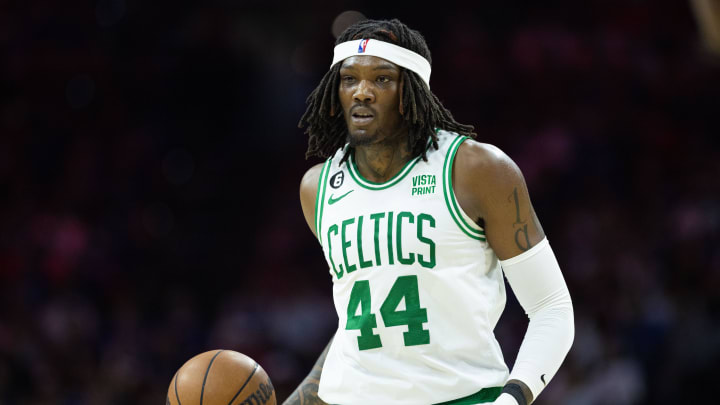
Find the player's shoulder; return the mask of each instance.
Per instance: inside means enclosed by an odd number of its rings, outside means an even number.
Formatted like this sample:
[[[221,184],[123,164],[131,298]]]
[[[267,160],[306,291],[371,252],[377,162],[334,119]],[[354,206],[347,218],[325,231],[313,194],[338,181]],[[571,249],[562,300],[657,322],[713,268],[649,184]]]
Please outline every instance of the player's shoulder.
[[[502,150],[498,147],[492,144],[479,142],[471,139],[467,139],[459,146],[455,159],[454,170],[461,175],[465,173],[470,174],[474,177],[484,178],[489,181],[501,181],[510,177],[522,176],[520,170],[516,163]]]
[[[315,211],[316,197],[320,179],[323,170],[324,162],[313,166],[305,172],[301,181],[300,188],[300,201],[303,212],[308,225],[313,233],[317,236],[315,228]]]
[[[457,152],[453,166],[453,188],[460,204],[472,218],[490,218],[500,202],[512,194],[514,189],[525,189],[525,183],[520,169],[506,153],[496,146],[467,139],[461,144]]]
[[[314,195],[317,190],[320,177],[323,169],[324,163],[318,163],[307,170],[303,176],[301,181],[300,188],[301,194],[310,193]]]

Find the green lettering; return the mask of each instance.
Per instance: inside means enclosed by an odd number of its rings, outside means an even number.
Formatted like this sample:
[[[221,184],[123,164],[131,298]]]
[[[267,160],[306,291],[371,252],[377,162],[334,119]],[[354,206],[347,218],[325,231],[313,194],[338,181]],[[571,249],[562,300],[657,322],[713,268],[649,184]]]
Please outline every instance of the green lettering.
[[[419,293],[417,275],[400,276],[393,285],[380,309],[381,316],[386,327],[408,325],[408,331],[403,333],[405,346],[410,346],[430,344],[430,335],[429,330],[423,328],[423,324],[428,322],[427,309],[420,307]],[[404,300],[405,310],[397,311],[399,305]]]
[[[358,346],[359,350],[367,350],[382,347],[380,336],[374,333],[372,329],[377,328],[376,315],[371,312],[371,298],[369,280],[360,280],[355,282],[351,291],[350,299],[347,309],[347,315],[346,330],[360,330],[361,334],[357,338]],[[357,308],[361,309],[361,314],[357,315]]]
[[[407,331],[403,333],[405,346],[425,345],[430,343],[430,330],[423,327],[428,321],[427,309],[420,306],[418,280],[416,275],[399,276],[392,286],[386,298],[380,308],[380,313],[386,327],[402,326],[407,325]],[[371,298],[369,280],[358,280],[353,284],[347,308],[347,315],[346,330],[359,330],[360,334],[357,338],[358,350],[366,350],[383,347],[380,336],[374,333],[373,329],[377,327],[376,315],[371,311]],[[400,302],[404,302],[405,309],[399,311]]]
[[[350,218],[342,222],[341,230],[342,248],[342,252],[344,260],[346,270],[347,274],[356,270],[356,264],[349,264],[347,254],[347,248],[351,246],[351,241],[346,239],[346,227],[351,224],[355,222],[355,218]]]
[[[409,256],[406,258],[403,257],[402,246],[402,219],[407,218],[409,223],[414,223],[414,218],[413,214],[409,212],[403,211],[398,214],[397,219],[396,243],[398,259],[399,262],[406,265],[410,265],[414,263],[415,259],[414,253],[409,253]]]
[[[388,254],[389,264],[392,265],[394,264],[392,244],[392,232],[393,216],[393,212],[388,212],[388,219],[387,236],[387,240]]]
[[[379,242],[380,219],[385,217],[385,213],[377,213],[369,215],[374,222],[374,237],[375,257],[375,261],[377,266],[381,266],[381,260]]]
[[[423,235],[423,222],[427,221],[430,227],[435,229],[435,219],[431,215],[423,214],[418,215],[417,230],[417,239],[429,246],[429,260],[426,261],[424,256],[418,253],[418,261],[423,267],[431,269],[435,267],[436,263],[435,250],[436,252],[436,246],[433,240],[428,238]]]
[[[338,271],[332,258],[332,253],[331,236],[330,238],[331,233],[338,234],[338,227],[335,223],[328,228],[327,240],[328,248],[328,256],[330,260],[331,266],[338,279],[339,279],[344,275],[343,269],[341,264],[340,267],[340,271]]]
[[[360,267],[363,268],[371,267],[373,262],[369,261],[365,261],[364,259],[362,247],[362,232],[363,216],[358,217],[357,241],[358,249],[358,255]]]

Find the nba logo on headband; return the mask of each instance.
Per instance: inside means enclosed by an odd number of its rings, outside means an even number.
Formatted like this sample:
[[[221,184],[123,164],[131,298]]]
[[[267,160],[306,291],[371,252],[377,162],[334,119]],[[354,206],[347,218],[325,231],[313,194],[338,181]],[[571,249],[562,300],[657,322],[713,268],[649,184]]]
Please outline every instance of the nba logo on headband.
[[[374,39],[372,48],[367,46],[370,39],[357,39],[337,44],[334,48],[334,53],[331,67],[340,62],[348,58],[359,55],[379,57],[396,64],[418,74],[422,80],[426,83],[429,89],[429,82],[431,71],[431,66],[427,59],[413,51],[394,44]]]

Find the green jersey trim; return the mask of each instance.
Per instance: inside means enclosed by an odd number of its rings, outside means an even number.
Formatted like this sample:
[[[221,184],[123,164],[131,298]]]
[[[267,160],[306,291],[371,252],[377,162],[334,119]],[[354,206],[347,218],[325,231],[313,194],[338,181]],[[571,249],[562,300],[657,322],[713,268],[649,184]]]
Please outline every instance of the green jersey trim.
[[[322,246],[322,229],[321,225],[322,221],[322,213],[324,206],[325,192],[327,183],[327,179],[328,173],[330,169],[331,163],[331,158],[326,160],[323,166],[319,180],[316,198],[315,217],[315,232],[318,239]]]
[[[463,141],[469,137],[464,136],[458,136],[452,143],[446,156],[443,171],[443,190],[446,204],[451,216],[458,226],[465,234],[474,239],[482,241],[486,240],[484,231],[475,224],[469,224],[462,214],[454,193],[452,183],[452,167],[456,153]]]
[[[386,182],[382,183],[378,183],[370,181],[362,177],[357,168],[353,152],[347,164],[351,177],[361,186],[367,189],[374,190],[380,190],[388,188],[400,182],[412,169],[422,157],[422,155],[408,161],[398,173]],[[432,139],[428,139],[426,150],[430,148],[432,144]]]
[[[503,387],[491,387],[480,390],[476,393],[470,395],[462,398],[446,402],[441,403],[435,405],[465,405],[494,402],[499,396],[502,392]]]
[[[380,190],[388,188],[398,183],[409,173],[416,163],[420,160],[421,156],[419,156],[407,162],[397,174],[387,181],[383,183],[377,183],[364,179],[357,168],[354,156],[354,153],[350,157],[348,165],[348,170],[351,176],[355,181],[358,184],[362,187],[371,190]]]

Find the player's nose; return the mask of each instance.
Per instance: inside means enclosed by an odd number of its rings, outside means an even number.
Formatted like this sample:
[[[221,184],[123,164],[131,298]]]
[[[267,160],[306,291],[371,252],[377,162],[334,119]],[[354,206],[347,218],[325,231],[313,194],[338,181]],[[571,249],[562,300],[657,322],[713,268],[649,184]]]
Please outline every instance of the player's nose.
[[[358,84],[353,95],[353,99],[359,102],[367,103],[371,103],[375,101],[375,96],[371,88],[371,84],[366,80],[361,80]]]

